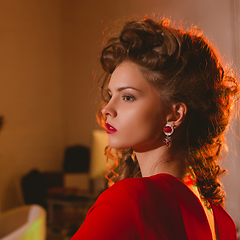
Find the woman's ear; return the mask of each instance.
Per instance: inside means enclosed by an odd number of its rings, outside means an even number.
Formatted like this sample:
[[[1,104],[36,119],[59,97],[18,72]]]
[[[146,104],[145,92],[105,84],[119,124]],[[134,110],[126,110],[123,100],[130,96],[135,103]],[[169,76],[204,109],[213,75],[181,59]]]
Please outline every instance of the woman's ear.
[[[174,104],[172,106],[172,110],[171,114],[168,115],[167,123],[171,124],[171,125],[175,126],[176,129],[183,121],[187,113],[187,107],[185,103],[180,103],[182,102]]]

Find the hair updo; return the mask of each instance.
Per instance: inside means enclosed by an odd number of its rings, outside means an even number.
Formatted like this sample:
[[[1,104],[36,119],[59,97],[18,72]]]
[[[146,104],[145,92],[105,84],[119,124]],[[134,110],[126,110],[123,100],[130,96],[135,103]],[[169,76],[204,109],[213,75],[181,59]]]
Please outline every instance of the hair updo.
[[[111,75],[116,67],[124,61],[127,60],[131,61],[139,66],[146,80],[151,84],[157,87],[166,106],[174,103],[181,102],[185,103],[188,109],[187,114],[182,124],[181,144],[179,148],[186,159],[186,166],[191,166],[194,174],[201,194],[206,198],[210,198],[214,204],[224,203],[224,195],[218,177],[224,172],[217,163],[217,161],[224,143],[224,132],[229,122],[232,105],[234,98],[238,93],[238,83],[231,71],[224,72],[223,68],[218,57],[213,48],[206,39],[197,31],[192,30],[188,32],[169,26],[169,20],[164,20],[158,23],[149,18],[142,21],[131,21],[127,22],[118,36],[110,38],[106,43],[101,53],[101,63],[106,76],[101,79],[102,97],[103,101],[100,111],[108,101],[105,95],[105,90],[107,86]],[[114,171],[115,165],[111,170],[110,176],[113,181],[129,177],[134,177],[140,172],[137,160],[132,155],[132,149],[123,149],[117,151],[117,158],[112,155],[109,148],[106,148],[106,155],[110,158],[119,160],[118,171]],[[104,128],[105,118],[99,110],[98,115],[98,120]]]

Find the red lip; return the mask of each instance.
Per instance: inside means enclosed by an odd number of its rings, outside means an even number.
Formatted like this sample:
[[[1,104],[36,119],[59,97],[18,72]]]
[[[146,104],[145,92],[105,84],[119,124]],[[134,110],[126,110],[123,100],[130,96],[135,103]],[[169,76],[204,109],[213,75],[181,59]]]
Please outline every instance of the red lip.
[[[117,131],[113,126],[108,123],[106,123],[107,131],[108,134],[111,134],[117,132]]]

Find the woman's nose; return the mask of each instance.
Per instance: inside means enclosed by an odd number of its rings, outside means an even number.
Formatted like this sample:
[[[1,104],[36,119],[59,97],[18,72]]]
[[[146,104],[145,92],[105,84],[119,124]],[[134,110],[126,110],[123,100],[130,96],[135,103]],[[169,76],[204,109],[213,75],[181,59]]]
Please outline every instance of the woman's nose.
[[[102,110],[102,114],[106,116],[116,117],[117,114],[116,111],[112,105],[112,103],[111,105],[109,101],[108,103]]]

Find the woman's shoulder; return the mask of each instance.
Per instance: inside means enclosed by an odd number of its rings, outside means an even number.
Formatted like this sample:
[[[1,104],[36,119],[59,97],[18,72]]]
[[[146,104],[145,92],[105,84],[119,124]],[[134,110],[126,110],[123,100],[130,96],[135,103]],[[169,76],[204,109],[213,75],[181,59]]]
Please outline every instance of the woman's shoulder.
[[[169,189],[170,186],[175,183],[180,181],[175,177],[169,174],[168,174],[160,173],[162,174],[158,174],[147,177],[133,178],[129,178],[123,179],[115,183],[111,188],[115,190],[120,189],[131,189],[133,188],[137,190],[140,190],[149,186],[153,186],[156,185],[159,187],[165,188]]]
[[[172,177],[160,174],[155,176],[138,178],[131,178],[120,180],[101,194],[94,205],[89,211],[83,224],[76,235],[76,239],[103,239],[98,236],[104,236],[105,239],[150,239],[149,236],[163,236],[167,231],[171,235],[175,232],[179,234],[184,228],[180,211],[177,203],[167,179]],[[96,229],[97,235],[93,233],[92,228]],[[172,239],[178,239],[175,235]],[[158,239],[158,237],[151,237],[153,239]],[[174,229],[177,231],[172,230],[174,221]],[[93,238],[88,237],[93,234]]]
[[[123,179],[117,182],[109,188],[102,193],[98,198],[95,203],[88,213],[88,216],[95,212],[99,211],[102,215],[107,213],[112,216],[121,216],[120,220],[121,222],[124,215],[128,217],[127,223],[133,221],[137,216],[141,215],[145,215],[147,213],[151,213],[154,217],[156,213],[163,218],[169,214],[170,211],[174,215],[178,209],[176,206],[176,198],[174,197],[174,193],[171,188],[167,183],[164,175],[156,175],[156,176],[136,178],[131,178]],[[145,219],[148,219],[147,215]]]
[[[174,184],[174,180],[175,181],[179,181],[174,179],[176,178],[167,174],[159,174],[152,176],[148,177],[134,178],[129,178],[123,179],[117,182],[101,194],[98,200],[107,199],[111,198],[111,199],[115,198],[119,200],[130,199],[134,199],[135,201],[137,200],[139,195],[142,197],[144,194],[144,196],[153,194],[155,195],[159,195],[163,194],[166,196],[168,192],[172,194],[171,185]],[[173,182],[168,180],[170,179],[173,180]]]

